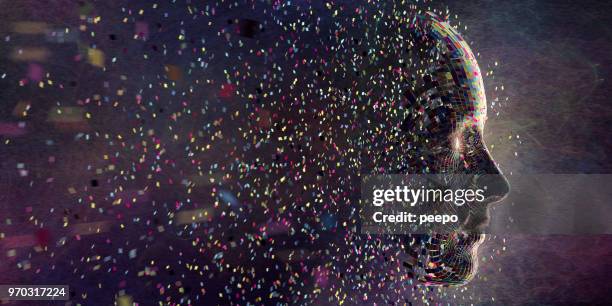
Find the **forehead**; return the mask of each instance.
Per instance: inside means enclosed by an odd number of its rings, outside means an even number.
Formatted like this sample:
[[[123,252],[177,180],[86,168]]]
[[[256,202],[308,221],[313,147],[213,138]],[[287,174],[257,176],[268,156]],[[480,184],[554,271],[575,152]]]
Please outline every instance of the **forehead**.
[[[434,14],[429,13],[418,20],[426,25],[428,36],[435,40],[437,46],[443,55],[444,60],[444,64],[442,68],[437,70],[437,76],[439,81],[444,84],[447,90],[443,94],[447,95],[448,100],[459,117],[461,117],[464,124],[475,124],[483,128],[486,117],[486,97],[482,77],[478,63],[470,47],[456,30],[446,22],[442,20]]]

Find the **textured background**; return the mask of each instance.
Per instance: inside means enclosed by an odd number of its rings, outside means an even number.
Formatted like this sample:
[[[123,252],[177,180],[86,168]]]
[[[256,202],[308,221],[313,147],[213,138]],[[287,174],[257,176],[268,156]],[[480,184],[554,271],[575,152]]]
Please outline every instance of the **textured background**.
[[[492,93],[495,86],[503,84],[510,101],[501,108],[499,117],[490,116],[487,128],[487,142],[494,145],[498,138],[519,135],[522,143],[514,147],[501,141],[491,152],[506,172],[547,174],[554,173],[611,173],[612,167],[611,157],[612,139],[610,135],[612,98],[612,3],[605,1],[458,1],[448,6],[468,28],[464,35],[480,55],[481,66],[499,64],[494,80],[485,79],[487,90]],[[470,285],[475,294],[485,297],[490,295],[503,304],[553,305],[558,304],[605,304],[612,286],[608,276],[612,268],[612,237],[606,235],[576,236],[555,235],[551,236],[513,235],[505,238],[508,242],[507,253],[494,259],[501,270],[495,271],[481,265],[481,278]],[[492,222],[503,222],[506,216],[494,214]],[[494,246],[494,242],[484,246],[483,255]]]
[[[494,77],[484,78],[488,96],[500,98],[496,106],[491,109],[485,137],[489,145],[493,144],[492,154],[512,181],[511,173],[612,173],[610,128],[612,87],[612,3],[604,1],[519,1],[457,1],[448,3],[450,10],[467,29],[461,31],[479,57],[483,71],[494,68]],[[480,254],[482,264],[477,278],[467,286],[459,288],[435,289],[431,297],[432,302],[447,301],[452,304],[518,304],[549,305],[604,304],[612,287],[609,275],[612,270],[612,236],[557,236],[514,235],[489,237]],[[4,224],[0,228],[8,234],[34,230],[26,214],[14,213],[14,204],[33,199],[51,202],[65,199],[57,191],[43,186],[28,186],[15,169],[16,163],[25,162],[32,169],[46,169],[48,155],[61,156],[53,167],[58,184],[76,184],[80,177],[72,173],[99,156],[96,147],[72,144],[73,134],[55,132],[44,123],[29,126],[28,136],[18,141],[16,145],[0,147],[2,193],[0,197],[0,213],[11,216],[18,228]],[[8,29],[11,21],[29,18],[70,25],[78,24],[74,15],[75,5],[74,1],[56,1],[50,6],[37,1],[18,1],[0,1],[0,31]],[[87,65],[73,67],[69,65],[76,50],[75,46],[63,45],[54,50],[54,71],[58,71],[60,79],[76,81],[73,99],[95,92],[106,79]],[[33,279],[44,279],[50,283],[60,283],[68,277],[74,278],[92,271],[75,271],[75,264],[59,261],[57,269],[66,273],[30,270],[23,273],[16,268],[18,263],[3,257],[0,263],[0,282],[31,283]],[[15,101],[31,96],[27,90],[14,86],[18,80],[10,77],[0,81],[1,98],[0,121],[10,120]],[[119,33],[120,16],[113,16],[120,5],[105,5],[98,3],[97,8],[108,13],[103,34]],[[11,75],[23,73],[24,68],[8,61],[6,55],[11,52],[7,44],[1,44],[0,49],[3,55],[0,68]],[[68,251],[76,261],[93,254],[73,243]],[[118,54],[139,55],[143,50],[123,51],[121,45],[107,42],[106,49]],[[151,72],[153,68],[128,62],[116,70]],[[66,96],[51,91],[44,99],[49,107]],[[32,266],[43,267],[49,262],[33,253]],[[78,283],[83,288],[95,288],[97,280],[88,278]],[[58,148],[50,149],[44,142],[52,133]],[[111,301],[111,294],[97,296],[91,295],[88,300]],[[132,121],[108,124],[109,129],[121,129],[121,124],[132,127]],[[493,222],[505,221],[508,216],[494,213]],[[33,112],[34,120],[44,121],[46,113]],[[88,243],[105,243],[103,238],[92,238]],[[176,246],[189,245],[189,241],[172,241]],[[44,232],[36,234],[39,240],[49,239]],[[161,239],[158,246],[162,250],[165,242]],[[121,233],[108,233],[108,238]],[[139,292],[140,296],[147,296],[148,292]]]

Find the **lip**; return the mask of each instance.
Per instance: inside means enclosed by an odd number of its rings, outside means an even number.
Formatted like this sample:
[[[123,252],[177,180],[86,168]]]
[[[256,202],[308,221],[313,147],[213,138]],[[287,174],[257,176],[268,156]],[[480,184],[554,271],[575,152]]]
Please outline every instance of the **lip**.
[[[460,230],[470,233],[482,233],[485,228],[490,224],[490,205],[498,203],[504,200],[508,194],[501,196],[496,195],[487,197],[483,203],[479,204],[472,208],[477,209],[481,209],[481,211],[469,215],[462,225]]]
[[[464,222],[459,231],[463,233],[476,234],[481,234],[488,225],[489,225],[490,221],[489,210],[487,206],[489,204],[485,204],[481,211],[474,213],[470,213],[468,217]]]

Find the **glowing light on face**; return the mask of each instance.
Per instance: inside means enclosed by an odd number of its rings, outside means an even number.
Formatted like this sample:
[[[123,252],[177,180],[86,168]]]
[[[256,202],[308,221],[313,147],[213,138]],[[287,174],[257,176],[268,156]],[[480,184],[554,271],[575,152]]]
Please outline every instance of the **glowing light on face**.
[[[450,134],[449,138],[449,142],[452,154],[453,159],[457,161],[462,158],[463,155],[466,148],[466,146],[463,135],[465,130],[465,127],[461,126],[456,130]]]
[[[452,147],[454,152],[457,153],[461,153],[462,149],[462,142],[459,136],[454,136],[453,139]]]

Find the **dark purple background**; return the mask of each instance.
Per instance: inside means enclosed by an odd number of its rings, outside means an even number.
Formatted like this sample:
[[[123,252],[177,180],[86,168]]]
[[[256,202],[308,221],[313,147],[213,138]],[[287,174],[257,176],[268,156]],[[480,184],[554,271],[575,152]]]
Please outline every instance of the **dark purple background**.
[[[493,77],[484,78],[489,98],[497,87],[504,85],[505,91],[494,95],[508,100],[490,111],[485,137],[489,145],[494,144],[492,154],[506,173],[611,173],[610,100],[612,96],[612,3],[601,1],[458,1],[449,3],[450,9],[468,29],[460,28],[476,53],[483,71],[499,62]],[[612,236],[538,236],[516,235],[507,237],[489,237],[480,254],[485,260],[476,279],[466,287],[437,289],[432,301],[455,304],[588,305],[608,303],[612,287],[609,276],[612,271]],[[0,230],[9,233],[26,230],[34,232],[26,214],[14,214],[14,205],[33,198],[54,201],[64,199],[54,190],[44,186],[29,188],[18,176],[14,165],[25,161],[31,169],[45,169],[48,155],[62,156],[51,170],[62,184],[76,184],[81,177],[73,174],[99,155],[94,148],[75,145],[63,146],[72,142],[74,134],[60,133],[53,135],[58,147],[50,149],[43,142],[53,133],[47,124],[29,125],[28,135],[12,146],[0,146],[0,213],[7,215],[11,212],[15,226],[0,225]],[[55,1],[52,5],[31,1],[0,2],[0,39],[13,20],[33,19],[62,24],[75,25],[79,23],[74,12],[79,6],[72,1]],[[98,279],[77,280],[80,273],[73,273],[74,266],[59,260],[57,269],[66,273],[50,272],[45,265],[57,262],[47,261],[34,252],[33,267],[42,267],[42,272],[19,272],[15,261],[5,260],[6,253],[0,254],[0,283],[31,283],[35,279],[58,284],[70,276],[83,288],[95,288]],[[76,80],[73,100],[99,89],[105,77],[86,64],[72,68],[72,59],[77,50],[75,46],[63,45],[54,51],[55,57],[49,65],[56,65],[57,79]],[[1,44],[0,74],[7,70],[11,77],[0,81],[1,98],[0,121],[10,121],[15,101],[29,96],[29,90],[15,87],[18,78],[12,76],[26,70],[26,66],[13,64],[4,56],[11,51],[7,44]],[[121,18],[116,13],[121,5],[96,3],[95,7],[105,16],[101,34],[131,35],[130,31],[120,27]],[[102,48],[108,53],[140,55],[143,50],[123,49],[128,38],[119,35],[119,42],[106,41]],[[104,236],[80,245],[72,243],[67,254],[76,261],[90,255],[86,248],[92,243],[104,243]],[[140,71],[144,74],[160,72],[141,63],[126,62],[116,70],[118,74],[123,70]],[[44,99],[47,108],[65,96],[50,91]],[[114,286],[107,295],[89,296],[87,300],[112,301]],[[139,126],[131,122],[113,122],[109,128],[121,130],[125,126]],[[35,235],[41,241],[58,237],[44,232]],[[43,123],[46,112],[34,112],[31,116]],[[189,241],[171,241],[176,246],[189,245]],[[158,37],[150,41],[171,40],[175,37]],[[157,247],[163,251],[165,241],[159,240]],[[167,254],[166,261],[174,262],[173,254]],[[493,221],[507,217],[493,214]],[[154,258],[165,258],[160,250]],[[146,296],[147,292],[137,292],[135,296]],[[121,233],[108,233],[109,238]],[[20,253],[18,259],[28,254]]]
[[[612,83],[612,3],[605,1],[458,1],[448,6],[468,28],[464,35],[475,51],[480,53],[480,67],[500,63],[495,72],[495,80],[485,79],[486,88],[490,93],[494,87],[503,84],[509,101],[500,111],[499,117],[491,114],[487,126],[487,142],[497,144],[491,153],[507,173],[612,173],[610,153],[612,148],[611,125]],[[493,296],[499,304],[559,305],[589,305],[610,303],[609,293],[612,287],[609,275],[612,271],[612,239],[609,235],[553,236],[516,235],[506,238],[508,247],[505,255],[494,258],[500,271],[489,270],[482,265],[480,278],[471,284],[473,290],[483,296]],[[523,142],[514,148],[509,144],[497,140],[518,134]],[[508,216],[493,214],[493,222],[501,221]],[[486,244],[482,251],[494,248],[495,243]]]

